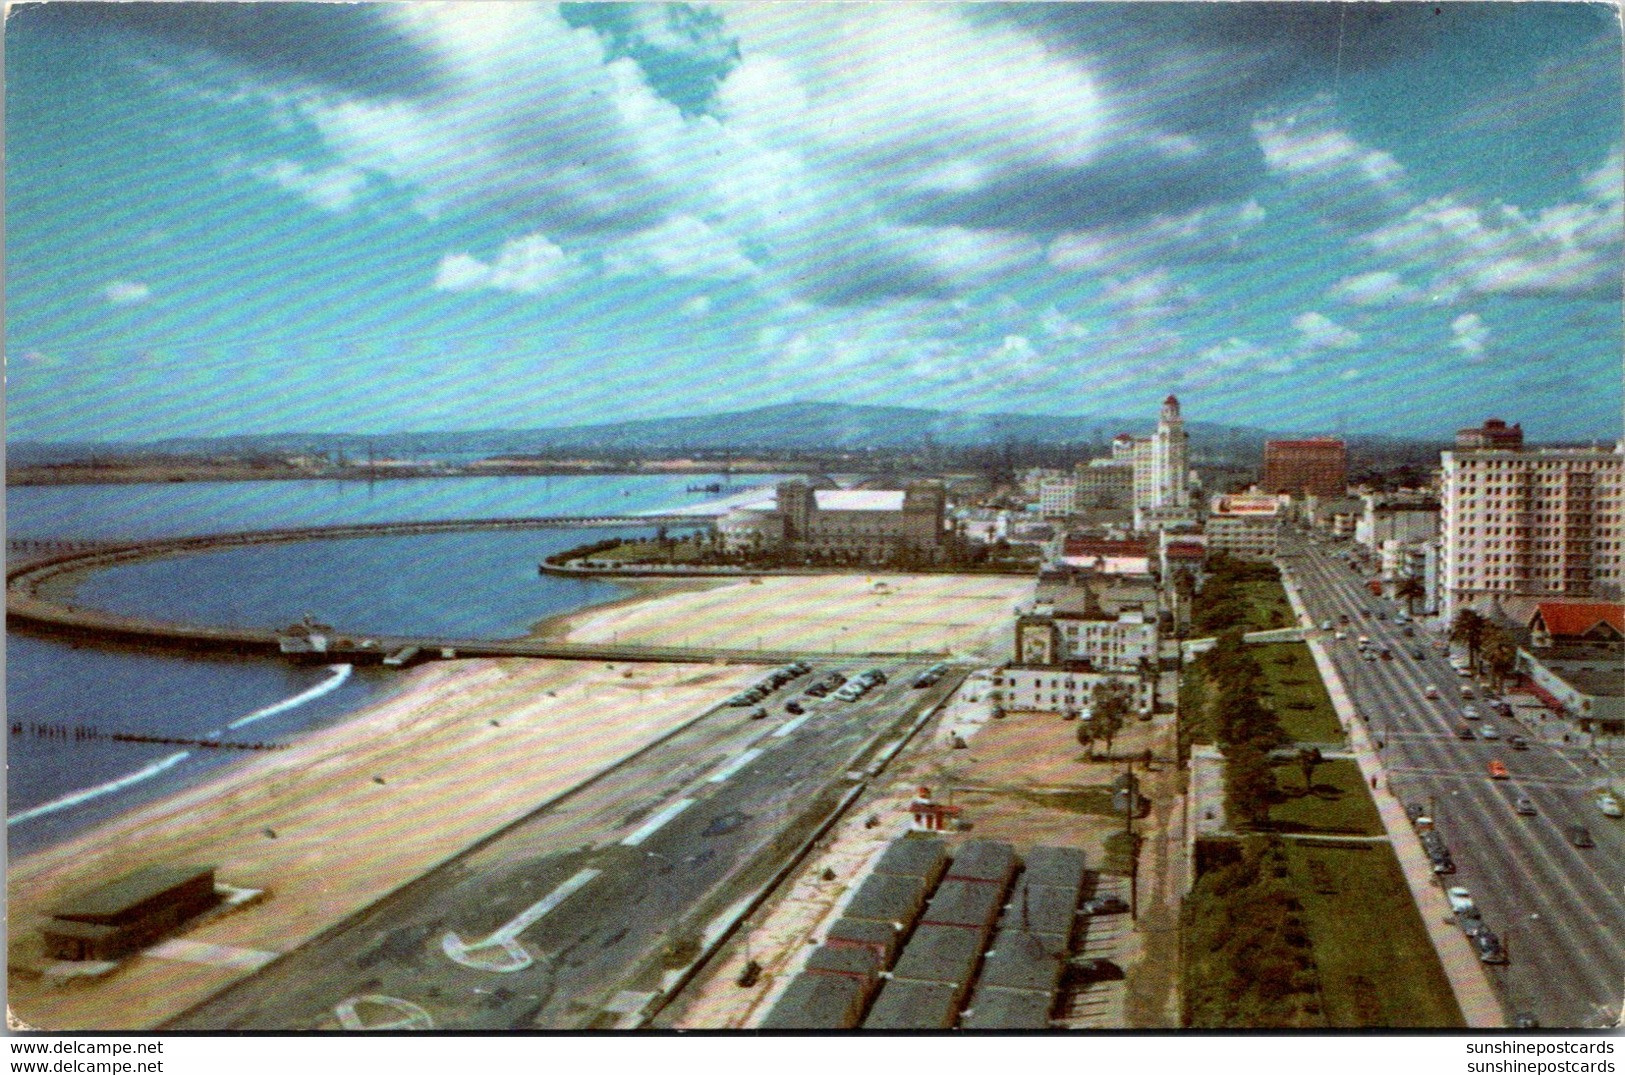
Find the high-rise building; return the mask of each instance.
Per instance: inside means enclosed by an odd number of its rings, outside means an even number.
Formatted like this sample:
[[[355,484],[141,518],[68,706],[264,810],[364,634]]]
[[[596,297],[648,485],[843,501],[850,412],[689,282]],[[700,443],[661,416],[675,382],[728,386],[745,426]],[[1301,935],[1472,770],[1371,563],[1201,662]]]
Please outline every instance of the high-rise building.
[[[1441,612],[1446,618],[1485,599],[1565,597],[1618,600],[1625,577],[1625,440],[1610,449],[1524,449],[1521,429],[1493,419],[1480,428],[1458,432],[1456,450],[1441,453]]]
[[[1187,480],[1188,437],[1185,432],[1177,398],[1170,394],[1163,403],[1156,432],[1152,437],[1151,460],[1154,475],[1153,508],[1185,508],[1190,507]]]
[[[1266,441],[1261,487],[1266,493],[1290,495],[1299,498],[1308,495],[1327,498],[1342,497],[1347,489],[1347,453],[1345,443],[1338,438],[1310,438]]]

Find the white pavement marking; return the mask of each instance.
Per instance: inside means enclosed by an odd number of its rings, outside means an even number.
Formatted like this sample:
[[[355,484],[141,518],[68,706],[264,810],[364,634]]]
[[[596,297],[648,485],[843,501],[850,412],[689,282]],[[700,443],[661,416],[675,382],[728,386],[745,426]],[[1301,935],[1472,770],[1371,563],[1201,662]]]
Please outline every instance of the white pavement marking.
[[[390,996],[369,994],[348,998],[335,1006],[334,1011],[342,1026],[347,1030],[366,1031],[413,1030],[434,1030],[434,1020],[424,1009],[414,1003]],[[387,1009],[396,1013],[400,1018],[384,1022],[366,1024],[357,1012],[357,1007],[360,1003]]]
[[[693,804],[696,800],[692,798],[684,798],[672,803],[658,813],[640,828],[621,841],[624,846],[638,846],[679,814]]]
[[[578,872],[542,899],[531,905],[484,940],[471,944],[466,943],[454,932],[449,932],[442,937],[442,949],[449,958],[462,965],[477,969],[508,973],[520,970],[531,965],[533,958],[516,940],[517,936],[555,908],[567,898],[599,875],[602,871],[588,867]],[[500,950],[506,959],[499,958],[491,949]]]
[[[707,779],[711,783],[720,783],[725,781],[751,762],[760,757],[763,752],[760,748],[753,748],[742,753],[726,766]]]
[[[181,938],[173,938],[146,950],[142,954],[161,959],[251,971],[256,971],[278,957],[279,953],[203,942]]]
[[[806,713],[786,723],[771,733],[772,737],[784,737],[792,733],[810,718],[814,714]]]

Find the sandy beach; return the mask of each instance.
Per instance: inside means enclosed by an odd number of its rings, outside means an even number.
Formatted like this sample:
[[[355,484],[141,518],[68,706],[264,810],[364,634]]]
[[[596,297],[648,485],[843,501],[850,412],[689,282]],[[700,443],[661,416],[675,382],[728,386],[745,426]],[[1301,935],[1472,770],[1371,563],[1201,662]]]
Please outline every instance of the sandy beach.
[[[48,1029],[136,1029],[156,1026],[245,975],[270,955],[288,951],[499,829],[701,714],[761,674],[754,666],[621,664],[511,659],[435,663],[413,671],[406,689],[338,726],[305,736],[291,750],[259,758],[211,782],[140,808],[88,832],[9,864],[9,1005],[14,1018]],[[971,648],[992,639],[1028,581],[994,577],[904,576],[819,576],[721,584],[668,586],[548,623],[571,640],[665,641],[701,645],[764,645],[817,650],[826,635],[838,635],[841,650]],[[266,891],[264,901],[200,923],[184,933],[183,958],[134,957],[104,979],[60,985],[44,977],[39,927],[62,900],[148,864],[215,865],[220,883]]]

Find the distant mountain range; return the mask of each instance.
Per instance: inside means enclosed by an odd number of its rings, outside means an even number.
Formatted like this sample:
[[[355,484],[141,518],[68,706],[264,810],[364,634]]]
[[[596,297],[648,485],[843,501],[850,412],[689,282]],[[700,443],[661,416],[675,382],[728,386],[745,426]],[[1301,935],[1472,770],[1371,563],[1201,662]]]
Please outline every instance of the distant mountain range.
[[[310,433],[168,439],[138,443],[76,443],[8,442],[8,462],[13,465],[81,460],[91,457],[343,453],[354,462],[368,458],[431,458],[449,462],[564,451],[599,454],[904,451],[1016,444],[1067,446],[1104,451],[1114,435],[1126,431],[1145,434],[1155,426],[1155,412],[1133,419],[1080,416],[993,414],[837,403],[801,402],[709,415],[536,429],[353,435]],[[1196,422],[1186,424],[1195,454],[1256,456],[1271,433],[1261,429]],[[1407,443],[1389,438],[1361,438],[1395,445]]]

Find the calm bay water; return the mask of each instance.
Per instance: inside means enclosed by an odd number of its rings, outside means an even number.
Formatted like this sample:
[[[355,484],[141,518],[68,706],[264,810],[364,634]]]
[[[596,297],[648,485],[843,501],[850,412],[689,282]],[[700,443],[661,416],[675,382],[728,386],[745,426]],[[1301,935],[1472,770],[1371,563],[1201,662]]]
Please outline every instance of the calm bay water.
[[[331,724],[395,688],[400,675],[364,668],[349,673],[272,661],[183,657],[67,643],[7,633],[6,662],[8,844],[13,855],[46,845],[252,755],[233,751],[41,736],[36,726],[91,726],[100,731],[248,741],[287,741],[301,732]],[[547,616],[618,598],[625,592],[611,583],[540,576],[535,564],[549,553],[624,531],[560,530],[421,535],[236,548],[117,567],[85,578],[75,599],[81,604],[198,623],[278,627],[308,613],[349,631],[514,637]],[[685,492],[692,477],[574,476],[397,480],[370,484],[312,481],[14,488],[7,491],[7,533],[12,538],[137,538],[336,523],[636,512],[702,502],[707,496]]]

